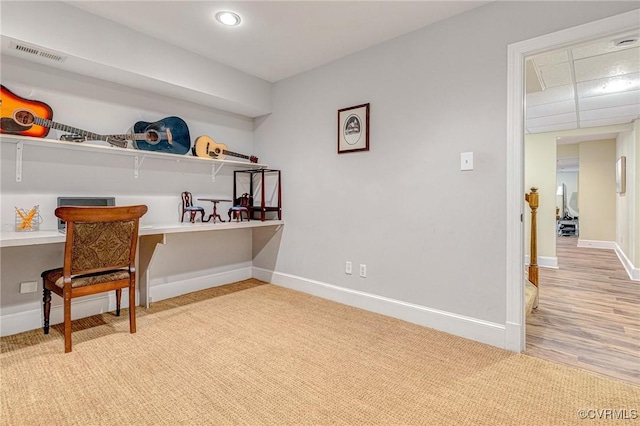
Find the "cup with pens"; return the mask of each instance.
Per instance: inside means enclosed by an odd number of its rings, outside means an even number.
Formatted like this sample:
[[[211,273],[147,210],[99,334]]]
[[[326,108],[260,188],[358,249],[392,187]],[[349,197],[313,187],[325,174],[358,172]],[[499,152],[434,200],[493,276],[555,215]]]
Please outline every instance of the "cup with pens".
[[[34,231],[39,231],[39,226],[42,221],[42,219],[39,213],[39,206],[37,205],[32,208],[28,210],[21,208],[15,207],[16,214],[15,215],[15,232]]]

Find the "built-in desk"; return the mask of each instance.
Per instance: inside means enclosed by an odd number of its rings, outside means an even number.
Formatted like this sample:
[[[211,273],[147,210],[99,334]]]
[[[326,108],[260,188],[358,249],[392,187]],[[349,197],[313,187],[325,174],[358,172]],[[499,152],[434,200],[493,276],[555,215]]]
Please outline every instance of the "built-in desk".
[[[218,223],[180,223],[141,225],[139,230],[138,281],[138,286],[140,293],[140,306],[149,307],[149,297],[150,271],[157,244],[166,244],[166,234],[197,232],[211,232],[238,229],[270,227],[280,227],[285,223],[281,220],[232,222]],[[0,247],[6,247],[27,246],[65,242],[65,235],[56,230],[41,230],[20,232],[10,231],[0,231]]]

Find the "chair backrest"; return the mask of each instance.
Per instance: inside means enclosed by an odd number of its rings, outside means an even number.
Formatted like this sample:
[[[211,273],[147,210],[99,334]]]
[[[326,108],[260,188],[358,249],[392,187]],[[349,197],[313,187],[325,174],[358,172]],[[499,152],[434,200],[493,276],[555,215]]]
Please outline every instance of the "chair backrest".
[[[186,191],[184,192],[182,192],[182,200],[183,208],[190,207],[194,206],[193,205],[192,199],[192,195],[190,192]]]
[[[234,206],[246,207],[248,208],[252,206],[252,198],[254,198],[247,193],[245,193],[240,196],[242,197],[237,198],[234,203]]]
[[[60,207],[55,210],[55,215],[67,223],[63,274],[66,280],[72,275],[95,273],[116,269],[127,268],[132,272],[135,268],[135,259],[139,225],[139,220],[147,211],[147,205],[137,205],[118,207]]]

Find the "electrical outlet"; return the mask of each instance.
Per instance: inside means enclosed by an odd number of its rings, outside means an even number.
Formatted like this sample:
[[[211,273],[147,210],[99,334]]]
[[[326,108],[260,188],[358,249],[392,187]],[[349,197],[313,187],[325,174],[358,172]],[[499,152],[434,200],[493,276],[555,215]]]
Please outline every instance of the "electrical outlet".
[[[367,274],[367,269],[366,264],[360,264],[360,277],[366,278]]]
[[[37,281],[32,281],[34,282],[24,282],[20,283],[20,293],[33,293],[37,291],[37,287],[38,285]]]
[[[352,262],[350,261],[346,261],[345,266],[345,273],[348,274],[352,274]]]

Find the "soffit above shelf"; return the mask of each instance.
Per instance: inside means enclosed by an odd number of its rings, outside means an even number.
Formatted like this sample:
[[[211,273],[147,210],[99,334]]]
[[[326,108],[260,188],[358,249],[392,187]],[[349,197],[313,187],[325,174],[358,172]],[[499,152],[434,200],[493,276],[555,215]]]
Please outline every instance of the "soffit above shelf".
[[[145,35],[132,29],[60,2],[5,2],[2,6],[2,14],[13,19],[3,19],[0,36],[2,54],[19,58],[65,71],[131,87],[252,118],[270,113],[272,108],[271,93],[271,83],[181,48]]]

